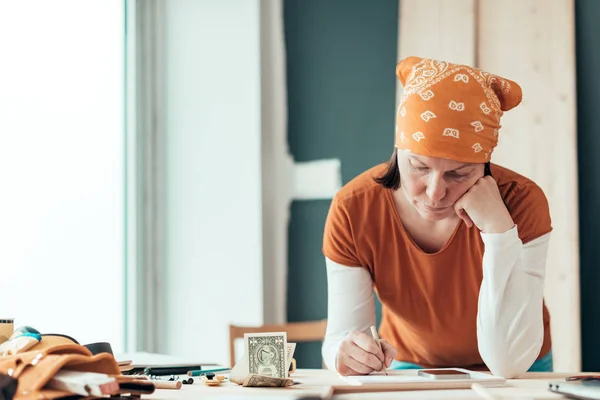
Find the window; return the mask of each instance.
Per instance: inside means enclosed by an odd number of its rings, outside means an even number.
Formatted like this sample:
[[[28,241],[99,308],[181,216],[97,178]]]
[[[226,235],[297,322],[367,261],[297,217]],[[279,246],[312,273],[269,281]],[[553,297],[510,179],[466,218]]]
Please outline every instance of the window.
[[[94,1],[58,0],[55,1],[0,2],[0,202],[0,316],[15,318],[15,326],[29,325],[41,331],[68,334],[84,344],[96,341],[109,341],[116,352],[124,350],[124,218],[124,75],[124,2],[117,0]]]

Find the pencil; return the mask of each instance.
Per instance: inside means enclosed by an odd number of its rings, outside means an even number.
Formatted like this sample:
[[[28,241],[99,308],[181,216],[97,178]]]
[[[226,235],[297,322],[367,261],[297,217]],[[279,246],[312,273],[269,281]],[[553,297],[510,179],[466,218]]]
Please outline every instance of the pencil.
[[[181,389],[182,385],[182,381],[179,380],[175,381],[170,381],[152,380],[151,382],[153,383],[156,389],[172,389],[177,390]]]
[[[504,399],[500,396],[495,395],[479,383],[474,383],[471,385],[471,389],[477,393],[478,395],[484,399],[489,400],[500,400]]]
[[[187,375],[190,376],[200,376],[207,373],[212,373],[219,372],[228,371],[232,368],[215,368],[217,369],[191,370],[187,371]]]
[[[378,343],[379,347],[382,351],[383,353],[383,349],[381,345],[381,342],[377,333],[375,326],[371,326],[370,328],[373,339]],[[383,370],[386,375],[388,375],[385,365],[385,353],[384,355],[384,361],[382,365]]]

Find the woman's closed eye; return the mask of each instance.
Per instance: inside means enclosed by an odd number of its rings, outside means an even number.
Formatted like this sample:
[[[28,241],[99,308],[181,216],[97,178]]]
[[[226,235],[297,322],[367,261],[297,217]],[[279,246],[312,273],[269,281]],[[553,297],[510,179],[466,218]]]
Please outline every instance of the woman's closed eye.
[[[410,164],[409,162],[411,169],[412,169],[416,171],[420,171],[422,172],[430,170],[428,169],[430,168],[424,165],[416,165],[411,162]]]
[[[470,174],[470,172],[466,173],[463,172],[449,171],[445,173],[449,178],[454,179],[462,179],[467,178]]]

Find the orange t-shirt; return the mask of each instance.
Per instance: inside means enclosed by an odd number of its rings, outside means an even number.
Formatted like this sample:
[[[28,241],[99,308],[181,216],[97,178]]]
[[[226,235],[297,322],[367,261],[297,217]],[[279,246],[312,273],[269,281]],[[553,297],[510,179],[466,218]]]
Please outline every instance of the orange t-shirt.
[[[484,365],[477,344],[476,321],[479,292],[483,277],[482,263],[485,245],[476,226],[469,228],[461,221],[447,243],[436,253],[424,253],[413,241],[404,228],[397,212],[391,190],[376,183],[373,178],[383,174],[387,166],[383,163],[363,173],[344,186],[336,195],[331,205],[325,226],[323,249],[324,255],[336,263],[352,267],[364,267],[370,274],[377,294],[382,304],[382,320],[379,333],[398,350],[397,360],[415,363],[424,367],[464,366],[475,367]],[[505,168],[492,164],[491,173],[498,184],[501,195],[517,227],[519,236],[524,244],[552,231],[548,204],[544,193],[534,182]],[[551,347],[549,314],[543,305],[544,339],[539,358],[546,355]]]

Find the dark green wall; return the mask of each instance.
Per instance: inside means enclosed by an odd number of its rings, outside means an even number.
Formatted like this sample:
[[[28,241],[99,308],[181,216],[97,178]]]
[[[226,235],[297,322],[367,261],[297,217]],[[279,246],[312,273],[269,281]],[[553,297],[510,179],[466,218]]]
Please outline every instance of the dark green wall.
[[[583,371],[600,371],[600,303],[600,247],[597,242],[600,236],[600,143],[600,73],[600,0],[577,0],[575,4],[576,8],[577,100],[579,189],[581,281],[582,359]]]
[[[392,153],[396,81],[395,70],[397,52],[398,0],[284,0],[284,23],[287,64],[288,116],[288,137],[291,153],[296,161],[337,158],[341,160],[343,184],[373,165],[387,160]],[[321,319],[327,316],[326,272],[324,258],[321,251],[323,228],[330,201],[297,201],[292,204],[289,230],[288,321],[299,321]],[[320,342],[297,346],[296,357],[299,368],[321,367]]]

